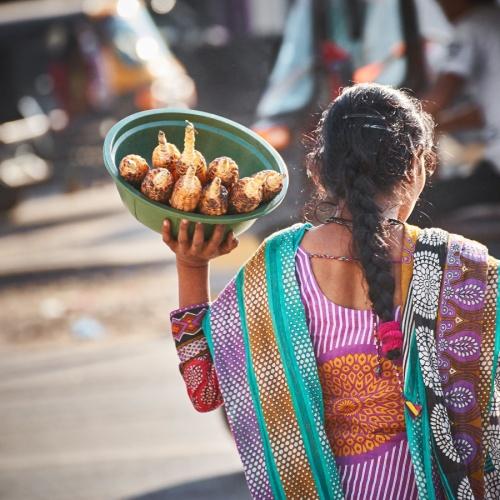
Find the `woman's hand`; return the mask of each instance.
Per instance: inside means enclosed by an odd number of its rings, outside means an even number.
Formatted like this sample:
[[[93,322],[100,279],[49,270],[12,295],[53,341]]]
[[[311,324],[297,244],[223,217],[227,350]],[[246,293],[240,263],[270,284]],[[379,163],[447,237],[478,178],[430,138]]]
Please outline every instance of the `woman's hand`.
[[[231,230],[224,239],[225,225],[216,225],[211,237],[207,242],[204,239],[203,223],[196,223],[192,239],[188,233],[189,221],[185,220],[181,221],[179,228],[177,240],[171,235],[171,225],[169,220],[165,219],[162,232],[163,240],[168,247],[176,254],[177,264],[187,267],[206,267],[210,260],[221,255],[227,254],[236,248],[239,242]]]

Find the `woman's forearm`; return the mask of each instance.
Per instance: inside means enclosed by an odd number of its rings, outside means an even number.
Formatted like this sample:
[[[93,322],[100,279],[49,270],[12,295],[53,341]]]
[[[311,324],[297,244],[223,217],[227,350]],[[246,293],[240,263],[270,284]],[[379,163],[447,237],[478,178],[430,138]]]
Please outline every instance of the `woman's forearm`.
[[[215,226],[209,239],[205,240],[203,224],[197,222],[191,237],[188,232],[189,221],[183,219],[179,226],[177,240],[171,233],[171,222],[165,218],[162,233],[163,240],[176,255],[176,263],[178,275],[179,304],[180,308],[196,304],[209,302],[209,260],[228,253],[237,247],[238,241],[231,230],[225,238],[226,227],[220,224]]]
[[[198,266],[189,265],[177,260],[178,285],[179,303],[180,308],[195,304],[199,304],[209,302],[210,297],[209,292],[209,263]]]

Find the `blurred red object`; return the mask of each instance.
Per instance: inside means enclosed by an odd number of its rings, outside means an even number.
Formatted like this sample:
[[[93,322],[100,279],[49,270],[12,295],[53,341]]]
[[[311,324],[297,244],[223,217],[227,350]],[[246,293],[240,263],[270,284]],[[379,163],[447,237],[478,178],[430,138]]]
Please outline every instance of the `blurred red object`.
[[[274,147],[278,151],[286,149],[289,145],[292,137],[292,133],[289,127],[284,124],[274,123],[267,126],[263,125],[256,125],[251,128],[262,137]]]

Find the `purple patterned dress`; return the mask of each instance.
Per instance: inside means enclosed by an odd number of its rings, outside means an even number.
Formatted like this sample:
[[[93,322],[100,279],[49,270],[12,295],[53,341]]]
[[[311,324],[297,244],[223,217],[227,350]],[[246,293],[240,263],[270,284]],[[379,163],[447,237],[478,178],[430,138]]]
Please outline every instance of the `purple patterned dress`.
[[[323,394],[327,435],[334,453],[346,499],[358,499],[411,500],[418,498],[416,484],[405,432],[402,395],[397,377],[390,361],[384,360],[381,377],[376,377],[377,353],[372,331],[372,312],[367,310],[354,310],[339,306],[328,300],[321,291],[314,277],[308,254],[299,247],[296,258],[296,271],[318,367]],[[201,325],[208,304],[199,304],[171,312],[172,329],[181,361],[181,370],[193,405],[200,411],[208,411],[222,405],[222,400]]]
[[[315,279],[311,267],[309,255],[299,247],[296,259],[296,270],[309,329],[317,361],[325,408],[326,431],[335,457],[346,499],[418,499],[417,490],[405,432],[403,402],[397,374],[393,369],[390,361],[384,361],[382,374],[376,377],[377,351],[373,333],[373,318],[371,310],[356,310],[338,306],[325,297]]]

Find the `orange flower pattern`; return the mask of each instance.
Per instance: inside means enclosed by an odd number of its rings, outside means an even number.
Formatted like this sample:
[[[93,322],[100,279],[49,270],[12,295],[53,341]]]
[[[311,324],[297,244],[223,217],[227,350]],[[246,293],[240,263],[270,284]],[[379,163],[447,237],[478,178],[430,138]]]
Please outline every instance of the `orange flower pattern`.
[[[361,353],[350,353],[330,359],[319,366],[319,372],[323,393],[325,409],[326,431],[335,456],[345,457],[372,452],[395,436],[405,431],[403,404],[396,372],[388,359],[382,362],[382,373],[378,378],[375,374],[377,359],[376,355]]]

